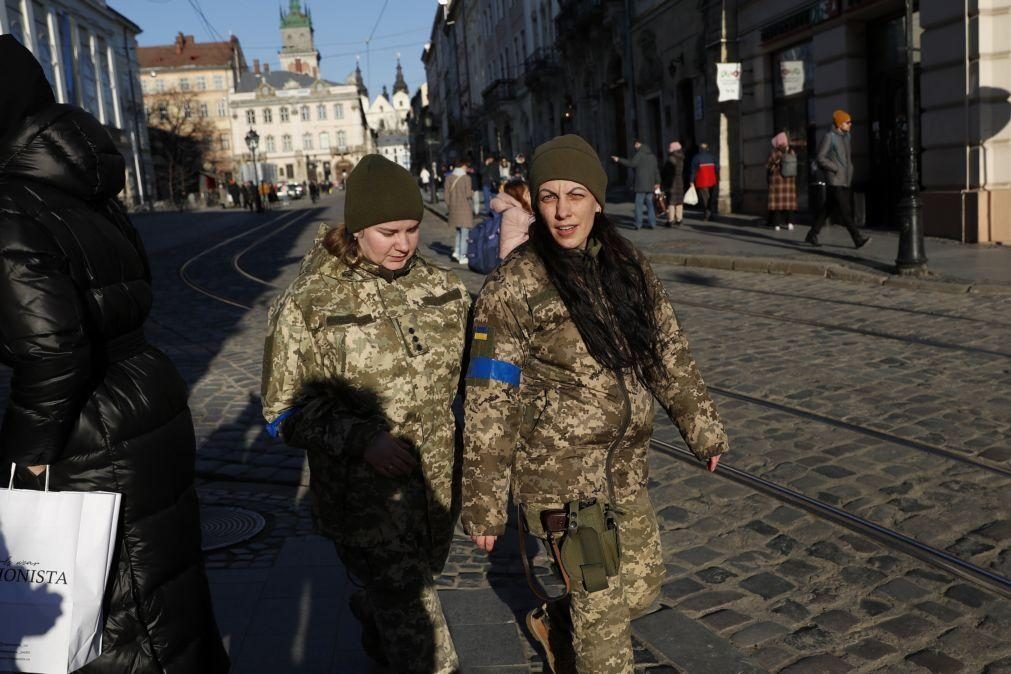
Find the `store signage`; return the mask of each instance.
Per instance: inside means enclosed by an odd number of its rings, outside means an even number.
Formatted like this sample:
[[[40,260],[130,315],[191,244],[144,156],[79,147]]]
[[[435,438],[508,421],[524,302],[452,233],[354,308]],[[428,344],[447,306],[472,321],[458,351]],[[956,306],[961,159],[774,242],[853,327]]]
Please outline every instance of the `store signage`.
[[[782,92],[784,96],[791,96],[803,92],[805,88],[805,74],[804,61],[796,60],[791,61],[782,61],[779,63]]]
[[[719,93],[718,102],[741,100],[741,63],[716,63],[717,71],[717,84]]]

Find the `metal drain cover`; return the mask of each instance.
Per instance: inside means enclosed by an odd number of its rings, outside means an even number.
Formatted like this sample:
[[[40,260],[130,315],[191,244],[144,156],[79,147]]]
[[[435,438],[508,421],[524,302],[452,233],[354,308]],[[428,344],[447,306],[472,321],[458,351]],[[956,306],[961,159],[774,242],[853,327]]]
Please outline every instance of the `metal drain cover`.
[[[265,526],[265,519],[257,512],[242,508],[227,506],[208,506],[201,509],[202,550],[207,551],[228,547],[252,538],[260,532]]]

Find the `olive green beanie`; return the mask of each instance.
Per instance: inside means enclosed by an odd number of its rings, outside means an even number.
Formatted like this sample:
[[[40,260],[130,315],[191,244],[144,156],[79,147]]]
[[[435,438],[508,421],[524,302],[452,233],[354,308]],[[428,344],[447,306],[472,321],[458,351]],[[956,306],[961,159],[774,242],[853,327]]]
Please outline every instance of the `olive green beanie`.
[[[424,210],[420,190],[414,179],[406,169],[378,154],[369,154],[362,158],[347,178],[344,217],[346,229],[353,233],[380,223],[404,220],[423,220]]]
[[[600,205],[604,207],[607,182],[607,176],[595,151],[582,137],[574,134],[567,134],[555,138],[537,147],[534,152],[530,168],[530,189],[535,198],[541,184],[551,180],[569,180],[585,186],[594,196]]]

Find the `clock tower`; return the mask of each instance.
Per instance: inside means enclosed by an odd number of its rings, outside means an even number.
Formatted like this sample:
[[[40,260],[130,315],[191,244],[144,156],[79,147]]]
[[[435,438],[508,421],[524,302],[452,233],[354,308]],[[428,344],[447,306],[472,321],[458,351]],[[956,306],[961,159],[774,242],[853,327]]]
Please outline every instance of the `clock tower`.
[[[320,54],[314,45],[314,30],[312,26],[311,13],[307,6],[303,12],[300,0],[290,0],[288,12],[280,11],[280,29],[282,41],[282,48],[279,54],[281,70],[309,75],[318,79],[319,75]]]

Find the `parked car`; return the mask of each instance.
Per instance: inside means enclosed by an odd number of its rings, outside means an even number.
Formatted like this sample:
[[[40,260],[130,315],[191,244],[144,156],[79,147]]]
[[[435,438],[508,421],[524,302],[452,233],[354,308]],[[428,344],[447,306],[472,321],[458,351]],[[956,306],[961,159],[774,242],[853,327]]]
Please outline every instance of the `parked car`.
[[[305,190],[301,183],[291,182],[293,183],[288,183],[282,186],[283,193],[291,199],[299,199],[305,197]]]

